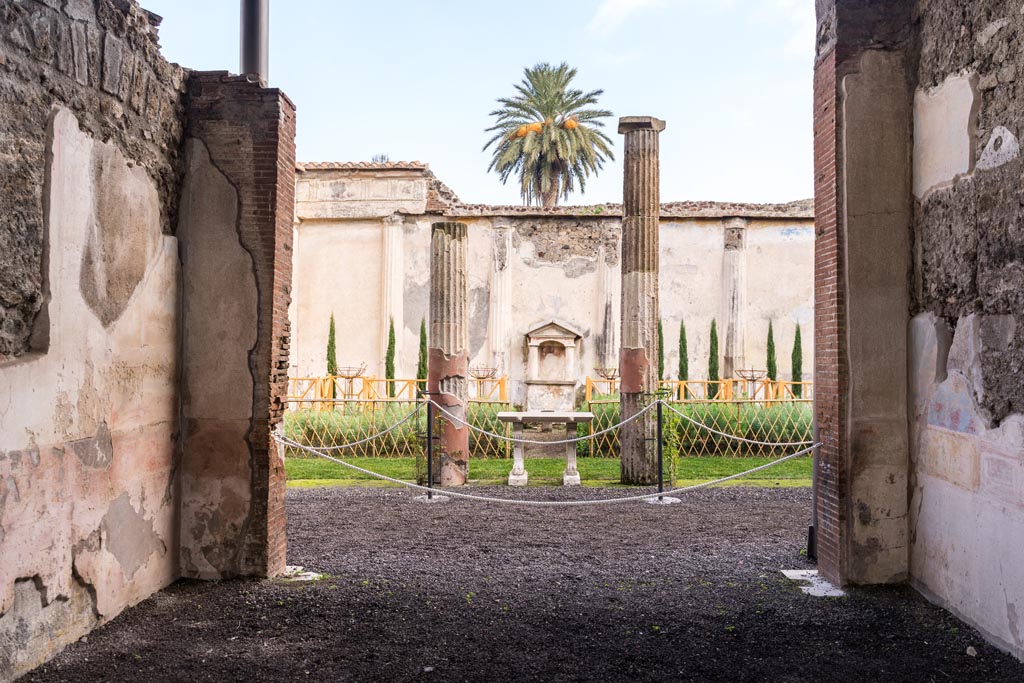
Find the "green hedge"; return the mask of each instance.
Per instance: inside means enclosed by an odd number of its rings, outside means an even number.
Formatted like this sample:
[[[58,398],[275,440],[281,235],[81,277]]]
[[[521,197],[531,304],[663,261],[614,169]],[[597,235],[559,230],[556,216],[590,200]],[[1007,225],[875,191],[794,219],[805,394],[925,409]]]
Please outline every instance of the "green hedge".
[[[377,402],[371,410],[362,403],[340,404],[332,410],[305,409],[286,412],[284,419],[284,432],[287,437],[302,444],[315,447],[333,447],[353,443],[382,432],[409,415],[414,406],[405,402]],[[346,457],[417,457],[422,451],[426,430],[426,410],[422,409],[417,416],[391,432],[355,447],[338,451]],[[505,435],[507,427],[496,418],[498,412],[509,409],[507,404],[469,402],[468,418],[471,425],[487,431]],[[477,458],[499,458],[510,457],[511,450],[505,441],[470,431],[470,456]],[[299,449],[289,449],[288,456],[305,458],[309,454]]]

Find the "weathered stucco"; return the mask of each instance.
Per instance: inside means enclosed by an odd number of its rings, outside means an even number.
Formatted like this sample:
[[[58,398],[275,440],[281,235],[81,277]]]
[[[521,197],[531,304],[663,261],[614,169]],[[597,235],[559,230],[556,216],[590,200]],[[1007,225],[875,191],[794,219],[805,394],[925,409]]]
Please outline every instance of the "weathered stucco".
[[[248,441],[253,411],[253,380],[247,355],[256,342],[257,292],[252,258],[241,244],[238,231],[238,196],[234,187],[212,161],[203,142],[190,138],[186,144],[186,168],[178,225],[183,271],[184,322],[183,353],[187,360],[183,377],[184,426],[182,471],[181,558],[183,574],[200,578],[215,578],[236,566],[243,530],[250,511],[250,451]],[[239,343],[228,345],[223,342],[230,338]]]
[[[954,332],[946,321],[927,312],[914,317],[910,330],[911,357],[913,465],[911,515],[911,574],[915,583],[928,594],[980,628],[1020,658],[1024,656],[1024,545],[1019,542],[1024,535],[1024,415],[1013,415],[997,426],[978,402],[983,354],[987,348],[1002,346],[1001,333],[990,328],[1004,328],[1005,320],[980,320],[974,315],[958,320]]]
[[[182,70],[163,61],[156,42],[155,18],[130,0],[0,0],[0,681],[8,681],[56,654],[62,647],[183,575],[208,577],[272,574],[284,566],[284,473],[282,455],[271,446],[270,431],[281,413],[288,353],[287,306],[294,175],[294,108],[280,92],[225,73],[192,73],[186,111]],[[187,187],[179,199],[182,141],[187,122],[191,138]],[[171,235],[182,201],[181,239]],[[207,149],[219,150],[216,168]]]
[[[918,99],[940,83],[972,82],[969,121],[952,126],[946,138],[926,140],[915,132],[915,145],[944,144],[939,156],[970,149],[968,169],[919,198],[915,210],[914,320],[910,325],[912,478],[911,525],[911,576],[915,584],[1019,657],[1024,658],[1024,506],[1024,296],[1024,232],[1021,228],[1022,178],[1019,143],[1024,110],[1020,77],[1024,75],[1024,57],[1019,48],[1024,26],[1020,3],[994,1],[964,3],[946,0],[917,3],[921,27]],[[915,186],[926,183],[927,168],[915,168]]]
[[[395,362],[398,377],[415,375],[420,322],[428,317],[430,223],[438,218],[430,214],[429,183],[424,184],[416,207],[405,207],[406,198],[375,198],[362,208],[356,198],[332,205],[330,183],[345,182],[345,192],[357,198],[371,193],[357,190],[360,174],[367,174],[367,182],[382,184],[390,166],[400,166],[393,173],[407,180],[409,165],[393,162],[382,168],[370,164],[336,165],[304,165],[297,184],[292,320],[292,376],[324,375],[328,319],[333,312],[338,326],[337,350],[339,366],[367,364],[367,373],[382,377],[386,328],[382,292],[400,290],[400,301],[392,302],[400,351]],[[594,368],[618,365],[621,207],[562,207],[546,214],[510,208],[451,205],[435,207],[468,224],[469,309],[471,366],[500,366],[510,375],[513,401],[522,404],[526,399],[527,355],[525,333],[551,319],[564,320],[584,335],[574,362],[576,377],[595,376]],[[789,357],[797,322],[805,339],[813,339],[813,226],[804,209],[792,207],[664,203],[660,227],[660,305],[666,341],[666,374],[676,376],[679,320],[686,319],[691,379],[706,378],[710,323],[715,317],[721,326],[727,314],[724,283],[724,235],[731,210],[749,216],[744,255],[747,265],[744,349],[745,365],[764,368],[768,321],[773,320],[781,379],[790,377]],[[394,212],[401,214],[401,271],[387,266],[385,239]],[[809,346],[804,353],[804,379],[813,379],[813,361]],[[502,277],[508,277],[508,288],[495,295]],[[388,278],[401,277],[401,286],[386,286]]]
[[[38,664],[62,646],[177,578],[177,501],[174,484],[178,312],[177,307],[178,268],[176,239],[162,234],[157,184],[130,164],[115,145],[96,141],[81,129],[73,112],[60,108],[51,115],[46,192],[50,297],[48,304],[49,350],[0,367],[0,644],[0,678]],[[85,283],[119,281],[121,304],[108,307],[90,307],[89,296],[100,292]],[[117,213],[134,216],[132,240],[109,240],[124,229],[121,220],[110,220]],[[104,258],[87,259],[91,245],[102,244]],[[112,194],[104,184],[116,177],[123,184]]]
[[[164,233],[170,233],[177,191],[177,155],[183,129],[182,70],[160,57],[155,30],[147,16],[133,3],[110,0],[24,1],[5,0],[0,3],[0,133],[0,211],[5,224],[0,237],[0,361],[45,348],[46,320],[37,320],[46,300],[44,159],[47,116],[54,105],[73,110],[82,128],[95,138],[111,142],[137,167],[123,172],[134,177],[147,176],[160,201],[154,210]],[[111,283],[93,283],[103,289],[87,295],[87,301],[106,299],[105,321],[113,320],[138,273],[120,273]],[[103,212],[104,194],[121,192],[120,186],[100,181],[99,209]],[[96,173],[118,172],[118,165],[106,166],[103,159],[96,158]],[[135,207],[111,196],[110,204],[121,207],[127,219]],[[104,258],[99,252],[86,258]],[[152,249],[153,243],[136,247]],[[113,238],[116,230],[103,237]]]
[[[846,162],[845,195],[847,291],[847,341],[850,383],[848,394],[849,471],[851,475],[846,505],[850,532],[846,541],[851,547],[845,569],[847,581],[858,583],[899,582],[907,578],[907,483],[908,461],[906,384],[892,379],[906,376],[906,340],[901,331],[907,328],[909,299],[911,200],[910,142],[911,98],[907,83],[908,59],[903,51],[867,50],[859,59],[856,70],[843,80],[843,151]]]

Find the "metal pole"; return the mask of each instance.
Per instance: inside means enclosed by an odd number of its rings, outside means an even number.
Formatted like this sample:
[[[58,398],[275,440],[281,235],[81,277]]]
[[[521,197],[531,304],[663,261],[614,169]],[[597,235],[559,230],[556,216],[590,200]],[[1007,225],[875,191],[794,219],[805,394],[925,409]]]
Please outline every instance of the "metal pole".
[[[807,556],[810,561],[817,562],[817,542],[818,510],[820,453],[820,446],[815,446],[812,452],[812,500],[811,523],[808,528],[807,547]],[[816,406],[816,397],[812,403],[812,439],[815,444],[819,443],[819,435]]]
[[[427,425],[426,429],[427,451],[427,483],[428,487],[427,498],[432,500],[433,476],[433,403],[428,398],[427,409]]]
[[[660,494],[664,492],[663,481],[663,402],[658,398],[657,409],[657,455],[658,477],[658,492]],[[658,500],[661,501],[663,497],[659,495]]]
[[[257,74],[264,84],[268,83],[269,41],[269,0],[241,0],[240,15],[240,69],[242,74]]]

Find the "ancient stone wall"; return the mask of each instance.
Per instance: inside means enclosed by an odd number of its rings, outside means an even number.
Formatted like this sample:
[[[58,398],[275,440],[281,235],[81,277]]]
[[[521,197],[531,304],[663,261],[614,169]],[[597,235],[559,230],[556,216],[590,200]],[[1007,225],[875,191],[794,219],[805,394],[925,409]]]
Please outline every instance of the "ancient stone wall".
[[[178,510],[175,470],[178,403],[178,263],[176,238],[162,233],[160,188],[143,166],[132,165],[116,144],[101,142],[82,129],[72,111],[59,107],[50,115],[45,155],[36,160],[44,167],[47,283],[46,350],[0,364],[0,681],[45,660],[66,644],[177,578]]]
[[[223,73],[191,73],[187,104],[182,71],[159,57],[153,17],[128,0],[0,0],[0,681],[8,681],[182,575],[208,577],[273,574],[284,565],[284,470],[269,433],[282,414],[288,362],[288,308],[294,184],[294,107],[281,93]]]
[[[0,680],[7,680],[46,659],[67,644],[178,577],[178,503],[175,474],[178,397],[178,262],[176,241],[170,230],[177,201],[179,150],[183,127],[183,73],[160,57],[151,18],[131,2],[2,0],[0,4]]]
[[[816,417],[821,442],[817,486],[819,568],[832,582],[871,583],[909,579],[921,591],[975,625],[997,644],[1023,657],[1024,536],[1024,417],[1021,413],[1024,247],[1019,224],[1022,195],[1019,129],[1024,102],[1017,82],[1024,64],[1018,48],[1024,27],[1020,4],[990,0],[969,3],[946,1],[818,0],[818,59],[815,76],[816,268]]]
[[[47,237],[45,224],[47,121],[54,106],[64,107],[75,115],[82,129],[95,139],[111,142],[130,162],[143,168],[157,189],[159,225],[165,235],[171,232],[178,182],[179,149],[183,125],[183,72],[161,58],[151,17],[132,3],[121,0],[3,0],[0,4],[0,192],[0,213],[5,225],[0,238],[0,361],[20,356],[31,349],[46,349],[45,304],[48,286],[44,258]]]
[[[431,186],[423,164],[391,162],[385,166],[366,164],[304,164],[298,176],[294,257],[295,291],[291,312],[294,333],[293,376],[322,376],[329,317],[333,311],[340,331],[358,328],[364,333],[338,335],[339,365],[367,364],[367,373],[382,377],[388,317],[394,317],[398,342],[397,375],[408,378],[415,374],[420,323],[427,318],[428,306],[430,224],[442,215],[467,223],[469,238],[469,323],[471,366],[500,367],[510,375],[513,402],[524,403],[527,356],[525,332],[552,320],[564,321],[583,334],[574,372],[577,377],[595,376],[594,367],[618,366],[619,338],[621,207],[612,205],[546,210],[430,202]],[[764,368],[768,320],[773,320],[781,379],[789,378],[790,353],[797,322],[805,340],[813,338],[813,232],[808,205],[716,205],[712,203],[665,203],[660,223],[661,314],[665,333],[666,375],[675,377],[680,319],[687,324],[691,380],[707,377],[710,320],[717,318],[721,330],[729,311],[725,298],[726,225],[734,216],[747,216],[746,242],[741,256],[746,265],[745,366]],[[813,379],[813,361],[809,342],[804,356],[804,379]],[[393,237],[401,247],[388,246]]]
[[[1019,2],[933,0],[917,3],[919,58],[914,106],[914,186],[913,317],[910,338],[912,424],[911,577],[922,590],[989,634],[995,642],[1024,659],[1024,490],[1024,272],[1024,182],[1019,142],[1024,118],[1024,15]]]

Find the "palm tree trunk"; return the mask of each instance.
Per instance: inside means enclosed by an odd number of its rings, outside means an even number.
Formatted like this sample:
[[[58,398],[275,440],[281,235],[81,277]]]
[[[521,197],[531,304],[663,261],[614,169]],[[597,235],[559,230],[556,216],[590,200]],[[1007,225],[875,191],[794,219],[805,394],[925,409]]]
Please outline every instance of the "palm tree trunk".
[[[557,206],[559,191],[561,185],[560,180],[560,173],[554,172],[551,181],[551,186],[549,190],[545,192],[542,192],[542,204],[544,208],[553,208]]]

